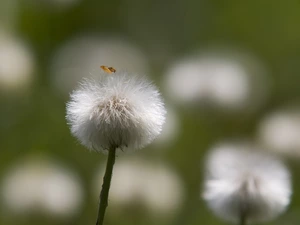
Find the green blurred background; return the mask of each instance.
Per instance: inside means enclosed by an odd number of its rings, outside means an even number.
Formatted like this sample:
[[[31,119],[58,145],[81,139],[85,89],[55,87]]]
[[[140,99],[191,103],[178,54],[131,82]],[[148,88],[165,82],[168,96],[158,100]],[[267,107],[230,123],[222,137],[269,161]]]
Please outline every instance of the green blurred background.
[[[114,49],[110,63],[117,56],[116,64],[107,65],[118,69],[118,63],[134,72],[146,73],[156,83],[163,94],[166,102],[176,115],[176,136],[165,143],[155,143],[147,148],[127,156],[118,156],[116,163],[124,158],[129,161],[133,158],[145,160],[149,163],[164,165],[174,172],[181,184],[181,200],[174,209],[161,213],[151,210],[143,200],[128,202],[126,206],[115,204],[109,205],[105,224],[151,224],[162,225],[227,224],[214,216],[207,208],[200,196],[202,185],[204,156],[214,144],[224,140],[243,139],[256,141],[261,121],[274,111],[299,107],[300,101],[299,97],[300,65],[300,1],[243,1],[231,0],[225,1],[211,0],[163,1],[113,0],[107,1],[85,0],[0,0],[0,130],[1,134],[0,147],[0,181],[4,184],[11,171],[21,165],[35,161],[43,162],[35,168],[41,168],[50,161],[51,166],[63,168],[75,176],[81,193],[76,208],[71,201],[75,209],[62,214],[51,212],[47,209],[39,210],[43,203],[38,202],[33,204],[36,209],[26,210],[9,205],[5,191],[1,191],[0,225],[53,224],[94,224],[96,220],[97,206],[97,196],[93,192],[95,175],[106,159],[105,155],[89,152],[72,137],[65,119],[65,107],[71,87],[64,88],[65,84],[74,82],[72,75],[87,76],[99,68],[87,64],[91,60],[99,65],[105,64],[105,54],[109,54],[109,48],[97,59],[97,54],[90,56],[88,52],[104,39],[108,41],[118,39],[118,45],[128,43],[136,49],[129,53],[128,48]],[[165,75],[171,66],[187,56],[209,49],[219,49],[219,47],[238,52],[245,52],[254,57],[266,71],[263,86],[264,100],[257,105],[231,110],[221,110],[217,107],[205,106],[189,107],[173,102],[165,85]],[[271,224],[290,225],[300,223],[299,172],[299,153],[293,160],[287,159],[293,178],[293,191],[292,202],[287,212]],[[76,49],[77,39],[82,40],[78,51],[72,50],[61,57],[62,51],[68,43],[73,43],[72,49]],[[138,52],[137,56],[133,56],[130,65],[118,61]],[[20,189],[32,189],[29,181],[26,188],[19,184]],[[18,46],[13,50],[7,50],[7,45]],[[69,73],[66,81],[62,79],[64,73]],[[108,46],[115,46],[112,41]],[[86,64],[81,65],[81,59]],[[251,86],[252,92],[256,88]],[[189,88],[183,85],[182,89]]]

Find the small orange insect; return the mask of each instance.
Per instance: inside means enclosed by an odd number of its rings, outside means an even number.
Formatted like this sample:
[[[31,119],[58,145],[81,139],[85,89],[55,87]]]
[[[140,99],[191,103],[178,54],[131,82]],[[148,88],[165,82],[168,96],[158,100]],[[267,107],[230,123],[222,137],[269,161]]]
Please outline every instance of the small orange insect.
[[[99,67],[102,69],[107,73],[112,74],[110,73],[115,73],[116,71],[117,70],[112,67],[110,67],[104,66],[103,65]]]

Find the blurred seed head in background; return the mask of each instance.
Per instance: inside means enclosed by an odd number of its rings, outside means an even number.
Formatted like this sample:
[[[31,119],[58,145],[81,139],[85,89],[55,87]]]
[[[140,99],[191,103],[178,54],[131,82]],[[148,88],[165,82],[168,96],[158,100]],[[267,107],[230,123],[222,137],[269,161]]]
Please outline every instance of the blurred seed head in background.
[[[139,158],[132,158],[132,156],[129,158],[119,159],[115,166],[112,181],[110,193],[111,208],[122,210],[127,207],[132,207],[136,204],[140,205],[151,211],[152,213],[160,215],[176,213],[182,204],[184,196],[184,190],[182,182],[178,175],[169,167],[165,163],[157,162],[151,162],[147,160]],[[97,173],[94,180],[94,189],[95,196],[98,196],[101,185],[104,172],[104,167],[101,167]]]
[[[268,149],[283,156],[298,157],[300,156],[300,110],[295,108],[291,109],[283,109],[273,112],[266,116],[264,120],[260,123],[258,131],[258,138],[261,142]]]
[[[204,183],[204,188],[203,197],[212,211],[222,219],[236,223],[238,223],[242,213],[246,215],[247,221],[251,223],[259,223],[268,221],[274,219],[286,209],[290,202],[290,198],[292,193],[290,173],[283,163],[273,156],[262,152],[250,145],[241,143],[223,143],[212,148],[208,156],[205,169],[206,175]]]
[[[83,199],[83,191],[81,183],[77,175],[68,169],[47,158],[29,158],[19,162],[12,166],[7,172],[1,183],[1,197],[3,200],[3,207],[10,213],[20,215],[18,214],[30,215],[37,213],[47,214],[62,218],[72,216],[78,212],[82,205]]]
[[[263,104],[268,93],[269,85],[267,69],[260,61],[250,54],[244,52],[221,49],[203,51],[186,57],[173,63],[166,72],[164,84],[167,94],[171,100],[178,104],[192,107],[199,106],[209,106],[214,108],[232,111],[239,110],[252,110]]]
[[[6,32],[0,29],[0,82],[1,92],[12,94],[24,93],[26,91],[31,87],[34,78],[35,62],[33,54],[28,46],[12,34]]]

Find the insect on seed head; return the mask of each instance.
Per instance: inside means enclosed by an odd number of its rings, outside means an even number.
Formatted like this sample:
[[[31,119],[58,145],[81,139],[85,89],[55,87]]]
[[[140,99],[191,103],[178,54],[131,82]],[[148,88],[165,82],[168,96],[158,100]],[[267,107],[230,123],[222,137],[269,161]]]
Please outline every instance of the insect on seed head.
[[[99,67],[105,71],[105,72],[109,74],[117,72],[115,71],[117,70],[112,67],[108,67],[103,65]]]

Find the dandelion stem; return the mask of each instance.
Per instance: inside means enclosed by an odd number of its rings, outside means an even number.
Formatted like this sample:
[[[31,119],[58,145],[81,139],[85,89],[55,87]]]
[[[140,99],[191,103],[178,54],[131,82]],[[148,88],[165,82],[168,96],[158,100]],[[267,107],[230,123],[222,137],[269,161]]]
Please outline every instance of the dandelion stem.
[[[246,219],[247,221],[245,210],[242,210],[241,214],[240,215],[240,223],[238,224],[242,225],[246,225]]]
[[[102,225],[104,220],[105,212],[108,205],[108,198],[111,180],[112,176],[113,168],[115,161],[115,159],[116,147],[114,146],[110,148],[108,152],[108,156],[105,173],[103,180],[102,188],[99,199],[99,204],[98,215],[96,225]]]

